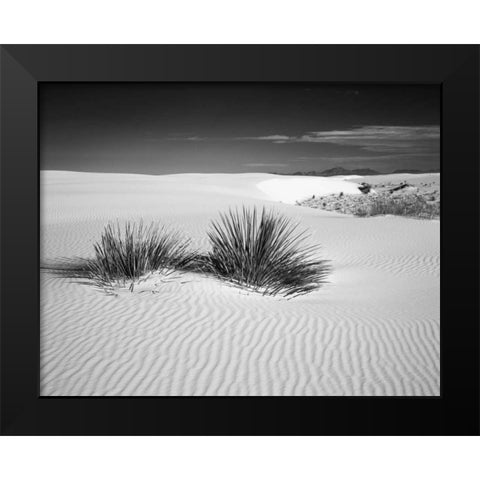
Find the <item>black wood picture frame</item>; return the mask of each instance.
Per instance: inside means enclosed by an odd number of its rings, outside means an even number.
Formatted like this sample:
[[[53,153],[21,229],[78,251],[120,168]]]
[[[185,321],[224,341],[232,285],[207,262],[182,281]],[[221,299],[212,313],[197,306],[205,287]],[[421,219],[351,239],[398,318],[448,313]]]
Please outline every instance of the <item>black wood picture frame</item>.
[[[479,228],[479,47],[475,45],[344,45],[340,46],[296,45],[6,45],[1,50],[1,433],[12,435],[256,435],[446,435],[475,435],[479,433],[479,306],[478,302]],[[39,397],[39,178],[37,120],[37,90],[39,82],[80,82],[113,82],[301,82],[442,85],[441,155],[442,206],[441,219],[441,397]]]

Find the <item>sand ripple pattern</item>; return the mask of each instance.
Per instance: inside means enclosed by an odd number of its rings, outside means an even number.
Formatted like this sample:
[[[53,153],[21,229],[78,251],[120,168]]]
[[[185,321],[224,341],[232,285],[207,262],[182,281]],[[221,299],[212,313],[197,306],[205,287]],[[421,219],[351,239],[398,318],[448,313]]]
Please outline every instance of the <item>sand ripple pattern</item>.
[[[42,326],[42,395],[439,395],[439,347],[438,322],[434,315],[417,315],[425,299],[412,297],[408,308],[403,302],[388,311],[361,306],[356,302],[342,304],[325,299],[320,309],[311,298],[286,301],[262,297],[219,284],[216,280],[196,278],[190,275],[159,293],[121,294],[117,297],[107,296],[89,286],[70,283],[64,279],[44,278],[42,317],[51,319]]]
[[[262,296],[234,288],[216,280],[193,274],[181,275],[162,285],[158,293],[140,289],[132,293],[119,291],[117,296],[109,296],[91,286],[55,277],[48,273],[41,273],[41,395],[192,396],[287,396],[298,395],[431,396],[440,394],[439,273],[439,222],[393,218],[359,219],[277,203],[277,208],[300,220],[314,232],[312,240],[323,244],[320,254],[332,260],[334,268],[329,284],[317,292],[290,300]],[[108,207],[121,214],[121,197],[109,196],[112,205],[99,209],[98,199],[92,200],[89,217],[87,205],[78,210],[64,204],[62,195],[53,196],[56,186],[52,183],[48,200],[53,207],[42,230],[42,258],[49,259],[63,255],[86,255],[108,216]],[[210,199],[202,190],[172,214],[169,185],[165,184],[165,201],[159,200],[156,179],[126,195],[128,205],[132,205],[131,198],[141,194],[138,208],[126,209],[121,218],[130,218],[148,204],[151,218],[169,218],[184,228],[200,247],[208,220],[217,214],[219,202],[225,205],[245,202],[237,192],[229,198],[217,189]],[[82,180],[67,188],[84,201],[90,197],[81,195]],[[59,179],[60,189],[66,188],[64,179]],[[272,204],[256,198],[258,204]]]

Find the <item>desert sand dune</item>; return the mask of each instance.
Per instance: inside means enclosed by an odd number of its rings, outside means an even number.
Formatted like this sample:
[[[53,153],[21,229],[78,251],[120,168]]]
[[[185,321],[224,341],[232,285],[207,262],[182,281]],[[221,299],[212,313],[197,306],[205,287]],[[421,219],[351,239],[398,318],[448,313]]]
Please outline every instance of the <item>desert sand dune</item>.
[[[272,183],[280,178],[270,174],[196,174],[157,176],[46,171],[41,173],[41,258],[44,263],[63,256],[89,256],[107,221],[157,220],[179,229],[192,239],[193,247],[204,250],[209,246],[205,233],[211,219],[231,207],[246,205],[269,206],[300,222],[311,234],[311,242],[320,245],[319,257],[330,260],[333,268],[328,284],[313,293],[287,300],[281,297],[266,297],[238,289],[218,280],[191,273],[151,279],[137,286],[132,294],[125,288],[110,296],[95,287],[41,272],[41,395],[439,395],[439,259],[440,223],[435,220],[418,220],[396,217],[359,218],[287,204],[302,178],[282,177],[282,181],[296,180],[294,190],[281,186],[287,197],[279,198]],[[357,188],[349,179],[322,179],[326,189]]]
[[[357,184],[344,181],[350,177],[299,177],[291,176],[271,179],[260,182],[257,186],[260,190],[267,194],[270,199],[281,201],[285,203],[293,204],[297,201],[306,199],[314,195],[320,196],[332,194],[337,194],[342,192],[345,194],[361,194]]]

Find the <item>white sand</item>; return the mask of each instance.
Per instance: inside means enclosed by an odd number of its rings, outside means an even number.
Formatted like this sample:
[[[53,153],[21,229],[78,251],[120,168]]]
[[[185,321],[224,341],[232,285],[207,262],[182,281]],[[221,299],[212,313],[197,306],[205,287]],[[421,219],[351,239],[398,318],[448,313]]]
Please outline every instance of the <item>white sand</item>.
[[[328,285],[313,293],[290,300],[248,293],[215,280],[188,273],[156,286],[149,282],[132,292],[120,291],[118,296],[108,296],[92,287],[41,272],[41,395],[439,395],[439,222],[392,217],[359,218],[276,202],[276,190],[264,182],[280,180],[300,189],[302,179],[310,196],[310,179],[263,174],[154,176],[57,172],[41,172],[42,204],[42,260],[65,256],[88,255],[108,220],[159,220],[182,229],[199,248],[208,248],[205,233],[209,221],[231,205],[269,205],[297,220],[312,231],[312,240],[322,246],[319,255],[332,261],[333,271]],[[342,179],[322,178],[322,186],[337,189]]]
[[[361,178],[356,176],[330,177],[313,177],[291,176],[284,176],[280,177],[276,176],[276,178],[262,181],[256,186],[271,199],[291,204],[295,204],[295,202],[309,198],[313,195],[320,196],[343,193],[346,194],[361,194],[357,184],[345,180]]]

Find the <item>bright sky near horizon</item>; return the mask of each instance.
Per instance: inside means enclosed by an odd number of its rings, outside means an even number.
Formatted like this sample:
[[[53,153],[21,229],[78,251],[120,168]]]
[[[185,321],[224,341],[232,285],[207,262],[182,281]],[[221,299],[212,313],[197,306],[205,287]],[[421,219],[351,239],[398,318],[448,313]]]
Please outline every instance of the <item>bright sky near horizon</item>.
[[[80,83],[41,83],[39,93],[41,170],[59,170],[161,174],[200,172],[223,172],[227,173],[319,171],[338,166],[346,168],[371,168],[385,173],[398,169],[436,170],[440,168],[440,89],[435,86],[330,85],[289,83]]]

